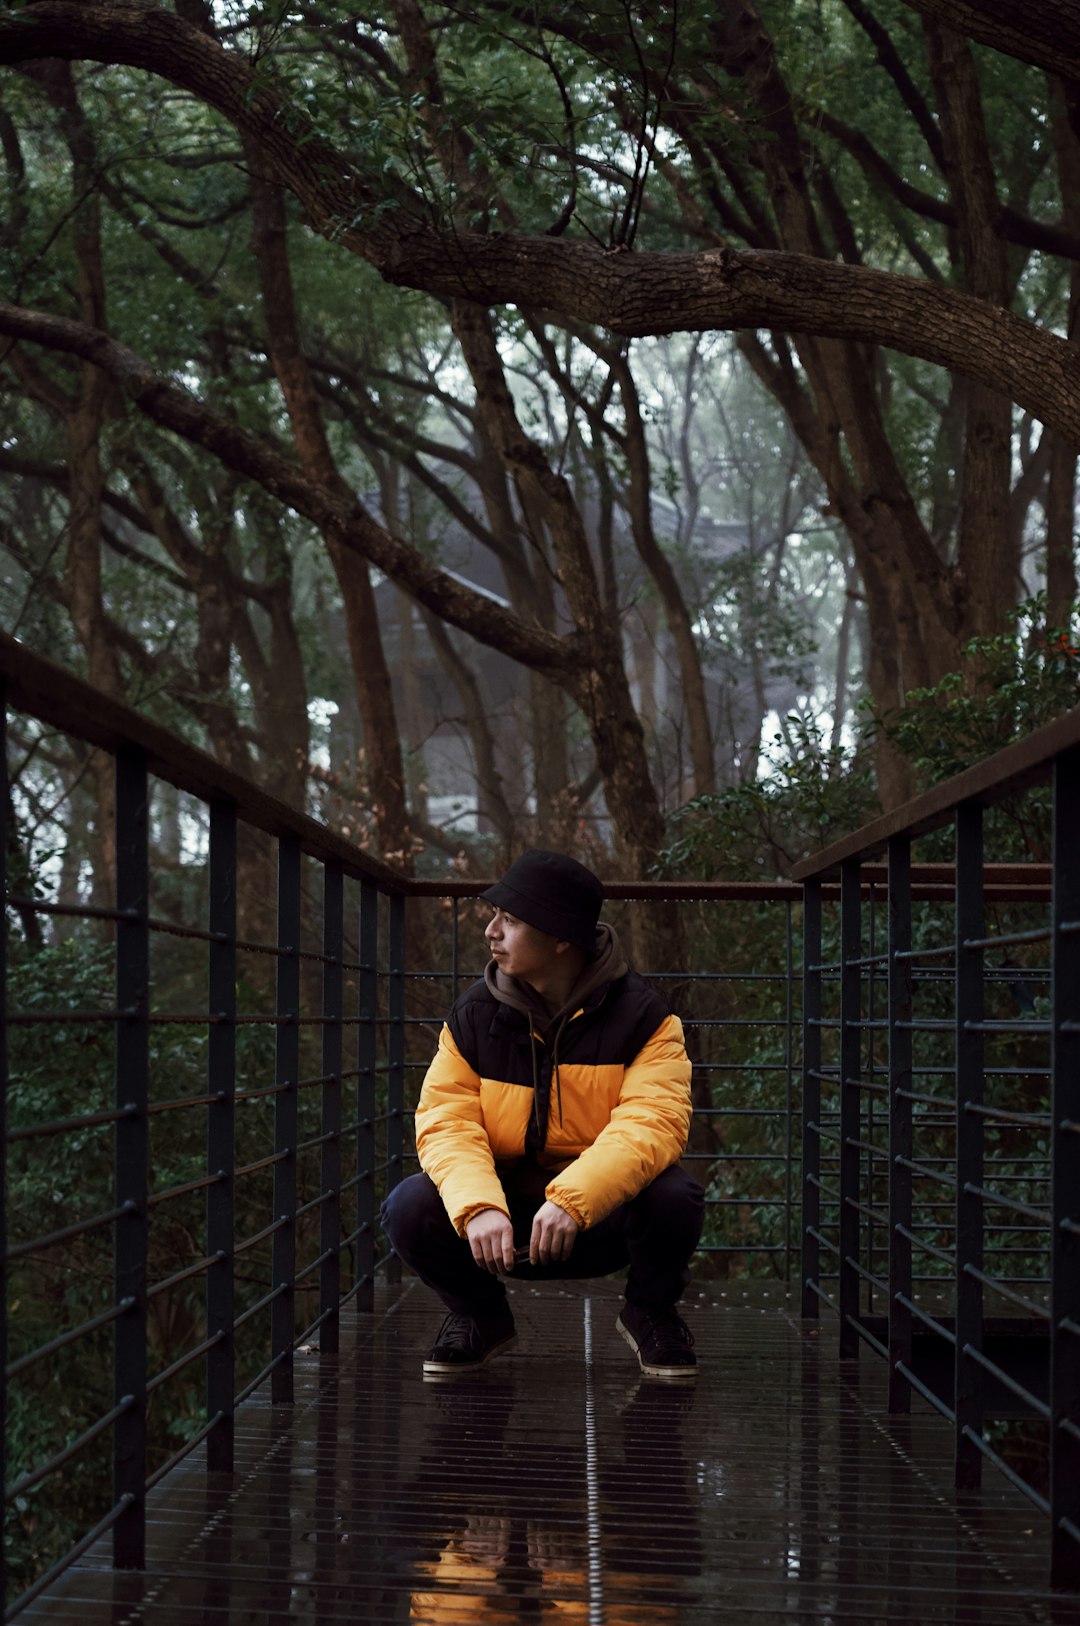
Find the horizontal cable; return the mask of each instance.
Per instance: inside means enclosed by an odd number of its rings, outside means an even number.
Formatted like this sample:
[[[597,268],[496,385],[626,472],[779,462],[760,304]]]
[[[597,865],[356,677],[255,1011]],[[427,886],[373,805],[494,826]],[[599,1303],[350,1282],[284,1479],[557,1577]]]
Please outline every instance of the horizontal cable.
[[[362,1182],[373,1179],[373,1172],[371,1169],[362,1171],[351,1177],[340,1185],[339,1190],[343,1194]]]
[[[92,1025],[110,1023],[122,1020],[132,1020],[140,1014],[137,1006],[96,1012],[75,1012],[9,1013],[5,1019],[8,1026],[24,1026],[42,1024],[65,1024]]]
[[[911,1299],[908,1295],[899,1292],[894,1295],[895,1301],[899,1304],[929,1329],[946,1340],[954,1348],[956,1344],[956,1336],[954,1332],[945,1326]]]
[[[182,1097],[161,1103],[150,1104],[147,1108],[148,1115],[153,1116],[198,1106],[220,1103],[227,1099],[227,1092],[222,1090],[193,1097]]]
[[[63,904],[30,897],[20,897],[8,895],[5,900],[7,907],[19,910],[55,916],[130,922],[139,922],[143,918],[137,910],[127,910],[84,904]]]
[[[146,1385],[146,1392],[148,1397],[173,1376],[185,1369],[190,1364],[226,1338],[227,1334],[224,1330],[219,1330],[148,1381]]]
[[[1014,1470],[1009,1466],[995,1449],[974,1429],[969,1425],[965,1425],[961,1431],[964,1437],[968,1439],[1035,1507],[1045,1514],[1050,1513],[1050,1503]]]
[[[1006,1299],[1024,1309],[1034,1317],[1049,1321],[1050,1317],[1049,1309],[1006,1286],[1004,1281],[990,1275],[970,1263],[964,1263],[963,1272]]]
[[[845,1321],[850,1326],[881,1356],[888,1359],[890,1353],[887,1346],[872,1333],[857,1317],[850,1315],[845,1315]]]
[[[823,1289],[819,1283],[807,1277],[804,1285],[818,1298],[832,1309],[835,1313],[839,1314],[839,1308],[836,1300]]]
[[[223,1183],[227,1177],[225,1170],[220,1170],[212,1174],[207,1175],[162,1191],[149,1194],[147,1198],[147,1207],[152,1208],[162,1203],[206,1188],[212,1185]]]
[[[963,1105],[964,1111],[984,1118],[992,1122],[1015,1123],[1050,1130],[1052,1126],[1052,1118],[1047,1114],[1025,1113],[1011,1111],[966,1100]]]
[[[1038,1208],[1015,1199],[1009,1198],[997,1191],[973,1182],[966,1182],[963,1188],[964,1193],[980,1198],[994,1206],[1002,1207],[1049,1226],[1051,1219],[1050,1210]]]
[[[284,1149],[246,1165],[235,1168],[233,1172],[235,1178],[239,1178],[271,1166],[284,1160],[291,1155],[290,1149]]]
[[[852,1270],[861,1278],[883,1293],[888,1293],[888,1284],[879,1277],[871,1272],[849,1255],[844,1257],[843,1262],[845,1266]]]
[[[896,1361],[893,1368],[904,1378],[907,1383],[951,1423],[955,1424],[956,1418],[955,1411],[902,1361]]]
[[[1026,1403],[1045,1420],[1049,1420],[1051,1416],[1051,1408],[1033,1394],[1001,1366],[987,1357],[984,1352],[969,1343],[962,1346],[962,1354],[969,1358],[1001,1383],[1011,1392]]]
[[[120,1205],[87,1221],[78,1222],[30,1242],[19,1244],[7,1250],[6,1259],[10,1262],[79,1236],[108,1224],[117,1219],[136,1212],[138,1206],[131,1198]]]
[[[921,1177],[930,1179],[955,1189],[957,1184],[956,1178],[929,1167],[927,1163],[914,1161],[898,1153],[894,1160],[898,1166],[905,1167]]]
[[[839,1259],[840,1255],[839,1247],[831,1241],[823,1236],[816,1228],[807,1225],[806,1233],[817,1241],[817,1243],[833,1256]]]
[[[964,1032],[977,1032],[991,1034],[1023,1034],[1036,1035],[1049,1034],[1054,1030],[1051,1021],[1034,1019],[1024,1020],[968,1020],[963,1023]]]
[[[136,1299],[129,1296],[121,1300],[111,1308],[73,1328],[11,1362],[5,1369],[5,1380],[9,1381],[38,1361],[47,1357],[81,1337],[89,1334],[109,1324],[136,1304]]]
[[[6,1138],[11,1143],[118,1122],[135,1115],[138,1110],[134,1103],[128,1103],[119,1108],[35,1125],[7,1129]]]
[[[964,949],[979,949],[994,948],[998,946],[1049,940],[1052,935],[1052,928],[1044,927],[1029,930],[1007,933],[989,937],[962,940]],[[1016,972],[1024,968],[1010,968]]]
[[[129,1492],[124,1494],[109,1512],[69,1550],[14,1601],[6,1608],[4,1616],[5,1621],[13,1620],[25,1607],[43,1592],[100,1539],[135,1502],[135,1495]]]
[[[316,1198],[310,1200],[296,1209],[293,1218],[298,1219],[305,1214],[323,1205],[338,1194],[339,1188],[329,1188]]]
[[[845,1197],[844,1202],[845,1206],[850,1207],[883,1228],[887,1228],[889,1223],[888,1215],[851,1197]]]
[[[898,1098],[932,1106],[950,1108],[955,1110],[955,1100],[930,1095],[926,1093],[906,1090],[898,1088],[893,1092]],[[949,1119],[940,1121],[953,1121]],[[925,1119],[919,1121],[925,1123]]]
[[[336,1246],[331,1246],[325,1250],[307,1266],[302,1270],[296,1273],[293,1278],[293,1284],[295,1285],[303,1281],[325,1262],[336,1254],[338,1250]]]
[[[956,1259],[955,1253],[950,1253],[918,1236],[915,1232],[902,1223],[895,1223],[894,1231],[903,1237],[922,1252],[938,1259],[951,1268],[955,1267]],[[934,1230],[942,1228],[935,1225]]]
[[[275,1084],[237,1092],[234,1098],[237,1103],[279,1095],[291,1087],[290,1082],[275,1083]]]
[[[372,1283],[374,1277],[369,1273],[365,1273],[344,1293],[339,1301],[339,1308],[343,1307],[365,1287]]]
[[[249,1238],[234,1245],[234,1255],[238,1256],[256,1246],[288,1224],[289,1220],[288,1216],[283,1216]]]
[[[50,1459],[24,1474],[9,1487],[5,1487],[5,1499],[9,1501],[29,1490],[69,1461],[117,1420],[135,1405],[135,1397],[129,1394],[123,1397],[117,1405]]]
[[[871,1142],[866,1141],[853,1137],[843,1137],[842,1145],[866,1152],[870,1156],[880,1160],[888,1159],[889,1155],[888,1148],[880,1147]]]
[[[220,1250],[213,1255],[207,1256],[149,1287],[147,1291],[147,1298],[151,1299],[162,1292],[167,1291],[187,1279],[203,1273],[211,1266],[225,1262],[228,1256],[225,1250]]]
[[[234,1332],[283,1294],[289,1291],[289,1284],[281,1283],[266,1294],[235,1318],[232,1325]]]
[[[190,1439],[188,1440],[151,1474],[146,1481],[146,1491],[151,1490],[182,1461],[203,1443],[216,1426],[224,1419],[226,1413],[219,1411]]]

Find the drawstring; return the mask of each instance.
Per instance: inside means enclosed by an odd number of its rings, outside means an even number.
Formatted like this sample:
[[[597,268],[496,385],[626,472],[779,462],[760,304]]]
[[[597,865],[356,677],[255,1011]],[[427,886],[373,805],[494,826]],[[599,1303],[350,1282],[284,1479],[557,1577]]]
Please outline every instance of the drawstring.
[[[530,1051],[533,1089],[533,1116],[538,1139],[540,1134],[541,1127],[540,1118],[540,1096],[536,1041],[536,1037],[530,1019],[529,1024]]]

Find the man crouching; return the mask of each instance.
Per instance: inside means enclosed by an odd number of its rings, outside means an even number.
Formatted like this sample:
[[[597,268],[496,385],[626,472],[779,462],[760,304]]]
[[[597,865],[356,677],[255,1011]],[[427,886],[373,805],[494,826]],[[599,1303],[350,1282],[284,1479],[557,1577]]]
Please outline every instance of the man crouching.
[[[689,1279],[688,1264],[701,1232],[705,1194],[677,1163],[686,1146],[691,1114],[690,1071],[681,1024],[640,976],[630,970],[613,928],[598,922],[604,893],[598,876],[563,854],[531,849],[482,895],[494,909],[485,933],[492,957],[482,978],[455,1002],[424,1081],[416,1114],[416,1144],[422,1172],[398,1184],[383,1206],[383,1223],[396,1253],[438,1294],[449,1311],[423,1369],[428,1378],[446,1378],[477,1369],[515,1340],[515,1327],[502,1278],[560,1279],[602,1276],[628,1266],[624,1305],[616,1325],[649,1378],[686,1380],[697,1374],[692,1335],[674,1308]]]

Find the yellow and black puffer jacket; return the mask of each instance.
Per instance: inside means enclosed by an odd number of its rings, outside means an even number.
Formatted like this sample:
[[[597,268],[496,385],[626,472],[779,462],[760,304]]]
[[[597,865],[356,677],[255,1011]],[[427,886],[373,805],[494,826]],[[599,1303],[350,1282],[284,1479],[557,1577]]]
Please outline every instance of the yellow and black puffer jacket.
[[[552,1172],[545,1194],[587,1229],[634,1196],[683,1154],[691,1118],[690,1069],[681,1023],[640,976],[629,970],[612,928],[601,924],[597,951],[567,1004],[550,1018],[534,990],[498,971],[495,965],[457,1001],[441,1033],[438,1051],[426,1074],[416,1114],[416,1143],[421,1167],[434,1181],[459,1235],[474,1215],[491,1207],[509,1213],[498,1171],[525,1158]]]

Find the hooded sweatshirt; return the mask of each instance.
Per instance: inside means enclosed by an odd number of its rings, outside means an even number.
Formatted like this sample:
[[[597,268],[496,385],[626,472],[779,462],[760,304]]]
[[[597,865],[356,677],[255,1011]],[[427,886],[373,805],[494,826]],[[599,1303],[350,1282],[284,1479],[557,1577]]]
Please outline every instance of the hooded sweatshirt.
[[[484,976],[457,1001],[441,1033],[439,1048],[425,1078],[416,1115],[416,1143],[421,1166],[435,1182],[459,1235],[474,1215],[489,1207],[510,1213],[499,1173],[526,1160],[549,1174],[544,1194],[587,1228],[639,1192],[683,1154],[691,1117],[690,1068],[680,1022],[642,978],[629,969],[614,929],[600,925],[597,945],[568,1001],[552,1014],[535,990],[489,964]]]

